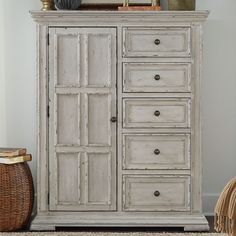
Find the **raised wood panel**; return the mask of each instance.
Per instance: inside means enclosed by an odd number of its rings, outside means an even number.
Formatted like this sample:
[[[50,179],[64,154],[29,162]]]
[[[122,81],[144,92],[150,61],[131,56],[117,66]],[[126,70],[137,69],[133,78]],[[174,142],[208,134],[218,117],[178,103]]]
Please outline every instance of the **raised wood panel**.
[[[112,179],[112,160],[111,153],[92,153],[88,154],[88,167],[87,180],[88,200],[88,204],[92,204],[111,205],[112,197],[112,184],[113,186]]]
[[[144,175],[123,175],[123,186],[124,190],[123,201],[123,211],[170,211],[172,212],[177,211],[190,211],[190,176],[166,176]]]
[[[123,42],[124,40],[123,55],[125,57],[190,57],[190,28],[173,28],[169,27],[161,28],[134,28],[130,27],[128,28],[124,28],[123,33]],[[155,44],[155,39],[160,41],[159,45]]]
[[[110,146],[112,137],[111,134],[112,124],[110,120],[111,116],[112,116],[111,105],[111,98],[110,94],[88,94],[88,126],[87,124],[88,130],[88,145],[95,146]]]
[[[70,145],[80,145],[80,115],[81,117],[80,110],[80,96],[78,95],[68,95],[58,94],[57,97],[57,102],[55,107],[55,111],[57,119],[55,119],[56,125],[56,130],[57,144]]]
[[[87,82],[89,87],[110,87],[111,85],[111,65],[112,61],[111,56],[112,58],[111,43],[111,36],[107,34],[94,34],[90,33],[86,39],[86,44],[87,42],[86,48],[88,55],[88,66],[87,70],[88,76],[88,80]]]
[[[191,64],[169,63],[123,63],[123,74],[124,92],[191,92]],[[159,75],[159,79],[154,78]]]
[[[63,34],[55,35],[54,41],[56,42],[54,49],[55,50],[54,54],[57,59],[56,61],[55,59],[55,72],[57,76],[57,84],[60,85],[74,85],[79,86],[80,84],[81,77],[80,76],[80,68],[81,70],[80,63],[81,56],[80,53],[80,36],[75,34],[66,34],[68,35]]]
[[[65,205],[69,204],[70,205],[74,203],[74,205],[76,205],[80,203],[80,184],[81,186],[80,179],[81,172],[80,165],[80,154],[75,153],[71,154],[66,154],[58,153],[57,156],[58,184],[57,182],[58,198],[58,205]]]
[[[161,169],[190,169],[190,135],[187,134],[183,135],[179,135],[175,134],[169,135],[145,134],[127,134],[123,136],[123,168],[126,169],[148,170]]]
[[[166,127],[180,127],[184,128],[190,127],[190,99],[162,99],[155,98],[151,99],[123,99],[123,128],[145,128]],[[159,115],[155,115],[155,111],[159,113]]]

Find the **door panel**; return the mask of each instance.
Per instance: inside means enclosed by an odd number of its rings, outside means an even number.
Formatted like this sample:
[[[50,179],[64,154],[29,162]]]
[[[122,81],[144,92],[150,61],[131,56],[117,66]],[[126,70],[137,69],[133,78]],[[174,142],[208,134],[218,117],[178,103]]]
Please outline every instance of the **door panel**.
[[[55,69],[57,69],[53,72],[56,73],[57,77],[57,81],[59,85],[79,85],[80,81],[80,65],[80,61],[81,57],[80,52],[80,36],[74,35],[60,34],[62,35],[58,35],[55,39],[57,47],[57,50],[54,56],[56,60],[54,61]]]
[[[88,38],[87,51],[88,49],[88,85],[98,87],[98,86],[105,87],[109,87],[110,85],[111,79],[110,81],[111,75],[111,69],[110,65],[111,61],[111,52],[110,48],[111,44],[111,37],[106,35],[101,35],[91,34]],[[103,60],[100,59],[103,58]]]
[[[66,28],[50,28],[49,62],[49,104],[50,108],[49,127],[49,157],[50,179],[50,210],[81,211],[111,211],[116,209],[116,124],[110,121],[111,117],[116,115],[116,30],[112,28]]]
[[[111,98],[109,94],[89,94],[88,97],[88,143],[89,145],[98,146],[110,146],[111,144],[111,128],[110,130],[111,124],[110,120],[111,116],[111,108],[110,106],[111,102]],[[106,114],[106,116],[103,115]]]
[[[58,162],[57,167],[58,165],[58,199],[59,203],[63,205],[65,204],[69,204],[73,203],[76,204],[80,202],[80,154],[72,153],[74,154],[58,154],[57,156]]]
[[[111,158],[110,154],[106,153],[96,154],[97,153],[95,153],[88,154],[88,204],[101,204],[105,205],[110,204],[111,200],[110,198],[111,194],[110,195],[111,190],[109,180],[111,177]],[[103,183],[102,185],[100,184]]]
[[[57,95],[57,104],[55,104],[57,108],[57,120],[57,144],[72,145],[72,144],[77,145],[81,144],[80,143],[80,131],[79,133],[80,125],[80,97],[77,95],[64,95],[61,94]]]

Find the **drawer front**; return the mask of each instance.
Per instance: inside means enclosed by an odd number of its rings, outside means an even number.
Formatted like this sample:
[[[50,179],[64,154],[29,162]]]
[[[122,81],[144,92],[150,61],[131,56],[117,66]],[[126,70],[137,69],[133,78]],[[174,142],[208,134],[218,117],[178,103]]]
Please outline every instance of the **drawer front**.
[[[124,28],[123,31],[124,49],[123,47],[124,52],[123,53],[124,57],[190,57],[190,37],[191,33],[190,28],[186,27],[187,28],[134,28]]]
[[[191,64],[174,64],[142,63],[123,63],[123,72],[124,92],[190,92],[191,88],[190,84],[191,80],[190,81],[191,75]]]
[[[186,134],[174,135],[161,135],[139,134],[134,135],[130,134],[123,135],[123,169],[137,169],[141,170],[143,169],[147,170],[158,169],[190,169],[190,135]]]
[[[139,175],[124,175],[123,178],[123,187],[124,191],[123,196],[123,210],[126,211],[186,211],[190,211],[190,176],[173,176]]]
[[[190,99],[185,98],[181,99],[123,99],[123,124],[124,128],[148,128],[169,127],[183,127],[187,128],[190,127]]]

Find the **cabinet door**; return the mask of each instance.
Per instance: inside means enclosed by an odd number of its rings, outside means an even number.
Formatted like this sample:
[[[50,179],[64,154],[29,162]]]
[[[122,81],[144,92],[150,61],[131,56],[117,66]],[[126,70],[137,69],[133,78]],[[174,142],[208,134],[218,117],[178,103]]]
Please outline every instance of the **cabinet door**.
[[[116,123],[111,123],[111,117],[116,116],[116,29],[112,28],[51,28],[49,33],[49,149],[50,191],[50,210],[58,211],[62,210],[75,211],[109,211],[116,210]]]

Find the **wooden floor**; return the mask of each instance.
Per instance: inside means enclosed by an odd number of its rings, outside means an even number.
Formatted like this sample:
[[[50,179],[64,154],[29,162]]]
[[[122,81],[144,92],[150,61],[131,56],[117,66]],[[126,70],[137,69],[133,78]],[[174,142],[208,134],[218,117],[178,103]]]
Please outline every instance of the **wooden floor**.
[[[103,228],[104,227],[98,228],[85,228],[87,227],[79,228],[70,228],[62,227],[55,230],[59,231],[76,232],[164,232],[179,233],[183,232],[183,228],[136,228],[131,227],[129,228],[109,228],[111,227]],[[210,227],[210,231],[208,232],[215,232],[214,229],[214,217],[207,217]]]

